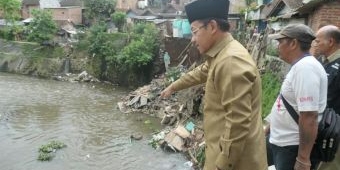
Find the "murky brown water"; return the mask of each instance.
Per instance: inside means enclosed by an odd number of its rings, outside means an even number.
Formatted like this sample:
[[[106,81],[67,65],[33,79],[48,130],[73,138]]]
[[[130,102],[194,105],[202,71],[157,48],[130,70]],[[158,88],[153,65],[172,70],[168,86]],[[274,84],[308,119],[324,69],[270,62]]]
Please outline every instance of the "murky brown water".
[[[159,128],[158,120],[154,120],[146,115],[136,114],[126,114],[120,113],[116,106],[121,97],[128,94],[127,90],[116,87],[100,85],[95,85],[53,81],[37,79],[29,77],[0,73],[0,170],[7,170],[120,170],[190,170],[185,164],[186,160],[181,154],[167,153],[160,150],[155,150],[147,144],[151,136],[152,128]],[[46,162],[37,161],[38,148],[52,140],[58,140],[65,143],[67,147],[58,151],[52,161]],[[144,134],[143,140],[130,142],[129,135],[135,132]],[[143,124],[146,120],[151,120],[152,125]]]

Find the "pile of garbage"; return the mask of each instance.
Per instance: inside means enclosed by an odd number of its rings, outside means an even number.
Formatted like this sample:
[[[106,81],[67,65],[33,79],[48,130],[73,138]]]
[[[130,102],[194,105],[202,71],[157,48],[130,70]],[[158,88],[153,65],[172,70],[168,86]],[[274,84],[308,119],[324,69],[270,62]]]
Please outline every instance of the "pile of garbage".
[[[160,118],[161,124],[166,125],[166,128],[154,135],[150,141],[151,146],[155,148],[159,147],[169,151],[186,153],[185,154],[191,162],[190,165],[195,169],[199,169],[204,161],[204,153],[205,143],[203,138],[204,134],[202,128],[202,116],[197,109],[200,105],[203,93],[202,87],[196,87],[181,91],[174,94],[170,97],[166,99],[160,98],[160,93],[165,87],[166,81],[162,78],[154,79],[150,84],[149,84],[139,88],[122,99],[124,101],[118,103],[118,107],[122,113],[131,113],[140,112]]]
[[[89,74],[85,71],[81,72],[80,74],[76,74],[68,73],[61,75],[56,75],[52,76],[52,79],[59,81],[77,82],[101,82],[98,79],[93,76]]]

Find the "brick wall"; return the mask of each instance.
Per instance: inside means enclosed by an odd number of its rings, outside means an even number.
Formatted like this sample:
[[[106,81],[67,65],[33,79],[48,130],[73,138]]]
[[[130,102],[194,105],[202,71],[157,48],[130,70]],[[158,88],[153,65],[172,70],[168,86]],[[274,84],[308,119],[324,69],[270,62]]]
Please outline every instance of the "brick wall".
[[[53,17],[53,20],[60,21],[67,21],[69,19],[75,24],[81,24],[82,22],[82,12],[81,7],[68,7],[66,8],[53,8],[51,9]]]
[[[340,2],[338,1],[334,1],[336,2],[331,2],[323,4],[316,8],[316,9],[313,14],[310,15],[309,25],[311,26],[314,31],[318,30],[318,28],[325,25],[332,24],[337,26],[340,27]]]
[[[137,7],[137,1],[139,0],[117,0],[116,3],[116,8],[121,10],[136,9]]]
[[[32,14],[31,13],[33,9],[40,9],[39,5],[27,5],[23,6],[21,13],[21,17],[24,19],[26,19],[32,17]]]

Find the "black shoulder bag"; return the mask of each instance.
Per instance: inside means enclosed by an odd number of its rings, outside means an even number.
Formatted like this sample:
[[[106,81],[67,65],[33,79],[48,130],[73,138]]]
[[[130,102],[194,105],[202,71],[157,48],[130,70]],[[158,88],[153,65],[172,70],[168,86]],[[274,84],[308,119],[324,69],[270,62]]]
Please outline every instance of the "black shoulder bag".
[[[329,162],[333,160],[335,156],[335,154],[338,148],[340,139],[340,116],[331,108],[326,108],[324,112],[323,111],[323,116],[318,126],[318,131],[317,138],[313,147],[312,154],[311,152],[311,157],[312,157],[324,162]],[[289,113],[298,125],[299,116],[290,104],[286,101],[284,97],[280,94],[282,100],[285,106]]]
[[[327,73],[328,81],[328,86],[327,101],[327,105],[332,108],[336,111],[336,113],[340,115],[340,58],[339,58],[334,61],[331,62],[324,66]]]

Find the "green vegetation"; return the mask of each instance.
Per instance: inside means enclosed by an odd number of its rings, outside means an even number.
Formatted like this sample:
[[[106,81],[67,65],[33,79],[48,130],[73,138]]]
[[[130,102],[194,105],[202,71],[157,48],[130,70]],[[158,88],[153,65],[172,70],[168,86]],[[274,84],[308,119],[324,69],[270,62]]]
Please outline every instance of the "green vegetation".
[[[129,33],[107,33],[107,27],[105,23],[100,23],[93,26],[90,30],[88,41],[90,45],[88,49],[89,56],[91,56],[90,66],[92,74],[103,80],[107,79],[107,76],[111,75],[111,71],[119,76],[123,76],[126,82],[134,84],[138,81],[141,83],[148,81],[148,77],[151,77],[150,73],[152,68],[151,64],[158,52],[159,41],[158,38],[158,31],[154,24],[141,23],[134,26]]]
[[[197,153],[196,158],[198,162],[198,166],[200,167],[204,167],[205,159],[205,145],[204,145],[200,147],[199,146]]]
[[[179,68],[175,67],[169,67],[169,70],[165,73],[166,83],[165,82],[166,86],[170,84],[180,78],[181,74],[181,72]]]
[[[115,12],[116,0],[83,0],[86,8],[85,15],[88,18],[94,20],[94,22],[96,22],[102,20],[106,20],[106,19],[111,17],[111,15]]]
[[[20,18],[21,1],[17,0],[0,0],[0,11],[2,11],[2,16],[4,20],[5,18],[6,25],[1,29],[0,30],[0,37],[9,40],[19,40],[19,32],[20,34],[23,30],[23,27],[19,25],[16,25],[16,21]]]
[[[273,105],[279,93],[281,85],[281,81],[280,80],[275,74],[268,72],[267,72],[262,75],[262,116],[263,118],[267,116],[270,112]]]
[[[21,18],[20,17],[21,1],[19,0],[0,0],[0,11],[4,12],[3,13],[3,18],[7,21],[5,22],[14,23],[17,19]]]
[[[35,46],[29,45],[23,45],[23,52],[24,56],[31,58],[30,62],[29,63],[29,67],[26,68],[26,72],[31,73],[35,73],[35,76],[48,78],[49,77],[55,73],[59,72],[61,66],[59,61],[58,63],[58,58],[62,56],[63,56],[63,51],[62,47],[53,47],[39,46],[35,48],[31,48]]]
[[[20,25],[9,25],[11,26],[6,26],[0,29],[0,37],[6,40],[12,40],[19,41],[24,39],[24,30],[25,32],[24,26]]]
[[[266,54],[273,56],[278,56],[279,55],[278,52],[277,46],[276,46],[271,43],[269,43],[266,49]]]
[[[131,43],[122,50],[122,56],[120,59],[123,63],[131,67],[141,67],[147,65],[153,58],[152,49],[150,49],[150,46],[148,46],[147,42],[143,40],[133,40]]]
[[[123,30],[123,28],[126,22],[126,14],[123,12],[116,12],[112,15],[112,19],[118,29],[118,31],[122,32]]]
[[[55,156],[54,153],[59,149],[61,149],[67,146],[63,143],[59,141],[52,141],[45,145],[42,145],[39,149],[39,153],[38,160],[43,161],[48,161],[53,160],[51,159]]]
[[[34,59],[54,58],[58,58],[63,56],[63,48],[61,47],[51,47],[41,46],[38,44],[22,44],[22,51],[24,55],[25,56],[30,57]]]
[[[63,53],[63,48],[61,47],[52,47],[42,46],[36,43],[32,42],[22,42],[12,41],[8,41],[7,40],[6,45],[0,47],[0,53],[7,54],[5,53],[15,56],[20,57],[18,56],[23,56],[26,58],[40,59],[49,58],[57,58],[62,57]],[[22,53],[23,55],[20,54]]]
[[[53,21],[51,12],[47,10],[40,10],[34,9],[33,11],[32,9],[33,20],[28,27],[28,29],[30,32],[27,38],[30,41],[41,43],[42,43],[45,41],[47,41],[52,40],[57,30],[57,27],[55,22]]]
[[[128,35],[125,33],[115,33],[111,34],[106,32],[106,25],[103,23],[101,23],[97,25],[92,26],[90,30],[90,34],[88,40],[90,45],[88,49],[89,55],[95,57],[100,58],[104,61],[114,62],[118,62],[118,58],[117,56],[118,54],[127,44]]]
[[[159,45],[159,40],[157,39],[158,35],[158,31],[154,24],[149,24],[145,23],[142,23],[135,25],[131,34],[132,35],[132,39],[130,43],[122,50],[122,58],[120,58],[121,62],[125,64],[131,68],[140,68],[147,65],[148,64],[152,61],[154,56],[158,49]]]
[[[133,85],[147,83],[152,77],[152,72],[154,68],[152,65],[155,58],[158,54],[159,48],[159,32],[155,25],[151,23],[141,23],[130,26],[127,30],[126,23],[126,13],[114,11],[116,0],[104,0],[100,1],[94,0],[83,0],[87,8],[86,12],[87,18],[91,20],[93,24],[89,29],[85,28],[75,36],[77,40],[72,43],[72,51],[76,51],[71,54],[67,53],[74,58],[89,56],[86,68],[89,73],[102,80],[107,80],[111,78],[122,81],[122,84],[128,84]],[[63,57],[66,56],[65,49],[59,46],[52,40],[56,37],[57,25],[53,20],[51,11],[48,10],[32,9],[33,21],[27,26],[20,26],[14,25],[0,29],[0,37],[9,40],[16,40],[18,41],[25,40],[36,43],[31,47],[22,46],[20,50],[26,57],[31,57],[35,60],[31,64],[34,68],[28,72],[36,73],[37,68],[42,62],[46,62],[45,58]],[[20,5],[19,0],[7,1],[9,0],[0,0],[0,9],[13,19],[16,18],[13,12],[16,9],[20,9]],[[107,23],[108,19],[112,20],[118,28],[119,33],[108,33],[108,27]],[[8,8],[8,4],[13,5]],[[19,5],[18,8],[14,5]]]
[[[246,8],[241,8],[240,11],[241,14],[245,14],[246,13],[257,9],[258,7],[257,1],[255,0],[248,0],[244,1],[246,2]]]
[[[160,147],[160,141],[164,140],[165,136],[165,132],[163,131],[161,132],[156,132],[152,137],[152,139],[147,143],[152,146],[152,148],[156,149]]]
[[[106,24],[101,22],[101,23],[95,25],[90,29],[90,33],[88,39],[89,44],[88,51],[89,56],[93,56],[90,64],[91,71],[95,75],[102,79],[106,79],[105,73],[109,64],[116,66],[118,66],[119,55],[118,54],[127,43],[127,34],[119,33],[115,33],[113,34],[107,33]]]

